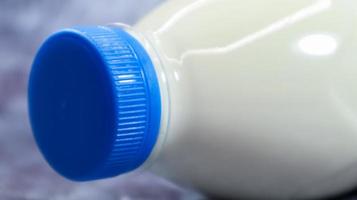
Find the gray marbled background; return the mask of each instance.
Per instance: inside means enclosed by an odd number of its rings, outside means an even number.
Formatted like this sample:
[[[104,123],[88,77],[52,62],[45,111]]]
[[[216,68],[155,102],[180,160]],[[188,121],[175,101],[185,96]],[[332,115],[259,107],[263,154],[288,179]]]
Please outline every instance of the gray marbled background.
[[[68,181],[54,173],[48,166],[38,152],[31,134],[27,115],[26,100],[26,89],[28,74],[32,60],[36,50],[47,35],[60,28],[68,27],[78,24],[106,24],[110,22],[122,22],[131,24],[159,4],[163,0],[103,0],[99,1],[91,0],[0,0],[0,200],[20,200],[24,199],[35,200],[51,199],[56,200],[75,200],[79,199],[94,200],[110,200],[163,199],[200,199],[187,191],[163,179],[149,173],[133,174],[100,181],[83,183],[76,183]]]
[[[57,29],[80,24],[106,24],[112,22],[121,22],[132,24],[164,0],[47,0],[0,0],[0,200],[82,200],[139,200],[144,199],[161,200],[198,200],[202,198],[197,194],[181,188],[168,181],[149,173],[133,174],[95,182],[76,183],[66,180],[53,172],[40,155],[33,141],[28,121],[26,103],[26,88],[28,74],[32,60],[36,50],[46,36]],[[332,198],[346,200],[357,199],[353,192],[348,195]]]

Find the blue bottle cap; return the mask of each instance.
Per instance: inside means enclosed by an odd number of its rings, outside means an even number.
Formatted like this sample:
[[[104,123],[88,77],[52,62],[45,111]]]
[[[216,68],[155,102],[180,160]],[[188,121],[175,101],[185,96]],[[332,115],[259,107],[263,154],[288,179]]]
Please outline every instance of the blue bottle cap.
[[[83,181],[115,176],[132,170],[140,166],[149,156],[158,137],[161,115],[160,90],[155,70],[149,56],[141,44],[132,36],[120,28],[97,26],[99,27],[81,27],[62,30],[54,34],[46,40],[36,55],[30,75],[28,99],[31,124],[36,141],[40,150],[50,165],[59,173],[72,180]]]

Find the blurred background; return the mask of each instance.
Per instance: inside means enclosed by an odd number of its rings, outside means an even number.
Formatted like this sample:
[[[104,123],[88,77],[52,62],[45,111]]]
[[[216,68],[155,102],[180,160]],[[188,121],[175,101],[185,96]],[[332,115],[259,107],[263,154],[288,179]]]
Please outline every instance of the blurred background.
[[[137,200],[146,199],[161,200],[202,199],[192,192],[181,188],[168,181],[149,173],[133,174],[100,181],[81,183],[75,183],[64,179],[51,170],[39,153],[34,143],[28,121],[26,100],[27,80],[32,60],[37,49],[44,39],[51,33],[61,28],[79,25],[105,24],[113,22],[121,22],[129,24],[133,24],[141,17],[160,4],[163,0],[103,0],[99,1],[89,0],[0,0],[0,200],[48,200],[76,200],[81,199],[92,200]]]
[[[94,182],[79,183],[71,182],[57,175],[45,162],[36,148],[30,128],[27,113],[26,94],[28,74],[30,70],[31,63],[37,49],[45,38],[51,33],[59,29],[76,25],[107,24],[113,22],[119,22],[133,24],[143,16],[163,2],[163,0],[103,0],[99,1],[91,0],[0,0],[0,200],[99,200],[197,200],[204,199],[201,195],[195,192],[178,186],[164,179],[149,173],[137,173]],[[349,194],[332,198],[348,200],[357,199],[355,192]]]

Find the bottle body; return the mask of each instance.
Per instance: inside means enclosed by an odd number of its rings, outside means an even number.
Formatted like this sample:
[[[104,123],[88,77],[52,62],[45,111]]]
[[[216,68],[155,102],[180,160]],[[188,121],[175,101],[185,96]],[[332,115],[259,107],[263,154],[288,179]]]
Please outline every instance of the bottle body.
[[[357,75],[355,49],[357,45],[357,34],[349,24],[356,19],[356,3],[352,1],[309,0],[299,1],[278,0],[266,2],[256,1],[212,1],[171,1],[154,12],[135,26],[135,30],[144,35],[155,50],[163,68],[168,93],[167,127],[165,127],[164,145],[152,167],[168,174],[172,174],[177,179],[211,193],[232,197],[271,198],[311,198],[331,195],[353,188],[357,183],[357,135],[356,125],[357,92],[355,88]]]
[[[211,194],[230,198],[279,199],[319,198],[344,192],[357,186],[357,92],[355,88],[357,73],[357,32],[353,25],[357,18],[357,2],[353,0],[272,0],[268,1],[252,0],[178,0],[167,2],[132,28],[124,26],[96,26],[65,29],[54,34],[45,41],[35,57],[29,81],[29,110],[31,123],[36,142],[47,161],[58,173],[72,180],[84,181],[110,177],[129,172],[141,166]]]

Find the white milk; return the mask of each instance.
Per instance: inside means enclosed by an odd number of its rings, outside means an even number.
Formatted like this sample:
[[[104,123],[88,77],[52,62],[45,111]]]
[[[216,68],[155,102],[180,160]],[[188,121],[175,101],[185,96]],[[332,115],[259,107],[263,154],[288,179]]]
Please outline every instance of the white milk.
[[[161,125],[158,139],[148,161],[143,166],[177,181],[214,195],[235,198],[279,199],[324,197],[341,193],[357,187],[357,1],[352,0],[190,0],[173,0],[167,2],[135,26],[116,25],[127,31],[143,45],[149,54],[158,77],[161,95]],[[52,113],[59,119],[42,130],[54,130],[63,123],[79,130],[86,126],[83,119],[79,125],[71,121],[77,115],[88,119],[78,111],[66,118],[60,114],[78,106],[78,100],[72,104],[71,97],[61,101],[62,96],[55,93],[59,107]],[[46,144],[52,138],[41,133],[42,117],[34,114],[35,133],[38,129],[41,149],[50,148],[54,155],[48,154],[52,166],[56,167],[54,156],[61,154],[60,161],[72,156]],[[88,42],[81,32],[79,37],[65,38],[69,46],[81,48],[80,44]],[[62,136],[60,132],[56,137],[65,145],[57,145],[56,140],[51,142],[61,148],[66,148],[67,137],[71,139],[71,135]],[[66,97],[66,86],[75,96],[77,91],[67,84],[63,87],[56,83]],[[96,38],[105,46],[116,35],[110,31],[108,41]],[[86,148],[92,151],[91,146],[97,133],[93,133]],[[87,63],[85,51],[77,63]],[[60,52],[64,49],[67,57],[71,57],[71,53],[62,45]],[[81,132],[78,141],[85,140],[87,136]],[[86,155],[82,160],[89,159],[85,152],[77,151],[78,155]],[[64,165],[61,169],[71,170],[71,165]],[[81,148],[71,143],[70,148],[76,150]],[[45,110],[46,116],[52,116],[51,110]],[[39,67],[46,57],[41,54]],[[69,39],[77,39],[79,43],[72,43]],[[57,53],[49,54],[58,59]],[[44,86],[43,91],[58,91],[50,90]],[[92,124],[98,120],[90,118]],[[71,83],[77,80],[72,77]],[[45,102],[47,107],[53,106]]]
[[[183,1],[169,1],[135,26],[134,31],[144,36],[156,52],[165,76],[166,82],[162,81],[168,89],[168,127],[162,126],[161,135],[166,135],[166,140],[153,167],[160,173],[164,172],[178,179],[210,193],[231,197],[270,198],[276,199],[318,197],[339,193],[355,187],[357,183],[357,76],[357,34],[355,26],[357,19],[357,1],[349,0],[271,0],[267,1],[253,0],[248,1],[238,0],[187,0]]]

